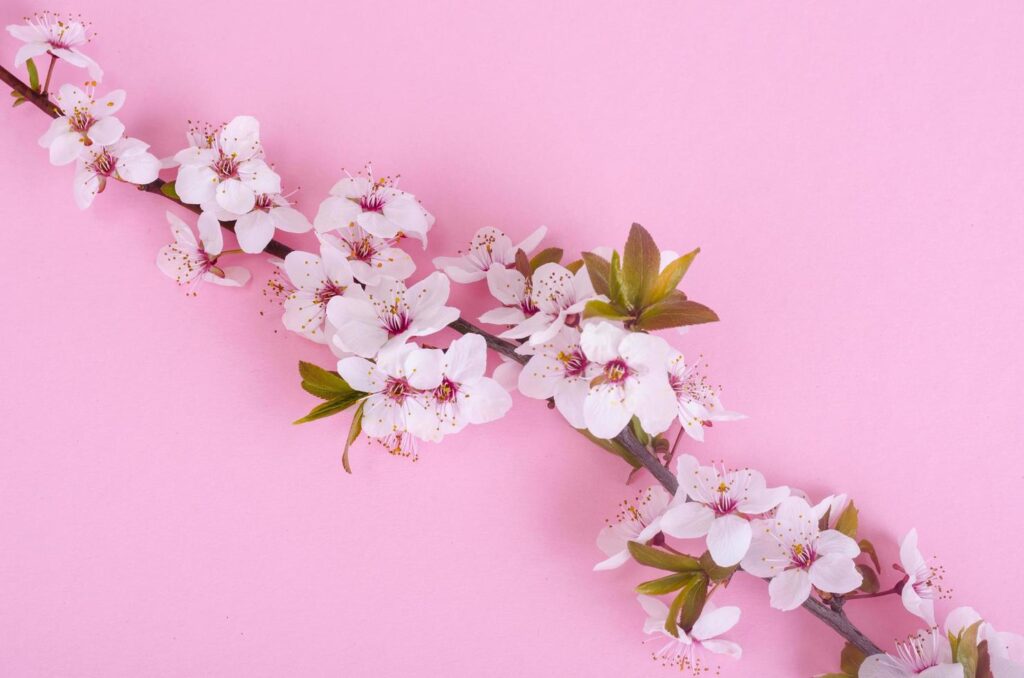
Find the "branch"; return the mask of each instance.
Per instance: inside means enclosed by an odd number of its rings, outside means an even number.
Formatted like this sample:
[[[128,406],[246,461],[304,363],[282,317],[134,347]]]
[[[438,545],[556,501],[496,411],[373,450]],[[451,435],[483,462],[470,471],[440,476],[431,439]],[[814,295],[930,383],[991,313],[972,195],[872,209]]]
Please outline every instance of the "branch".
[[[836,610],[816,599],[809,598],[802,606],[867,655],[883,652],[859,630],[853,624],[841,609]],[[628,425],[614,440],[632,454],[642,466],[648,470],[669,493],[674,494],[678,488],[678,482],[670,470],[642,443],[636,437]],[[460,317],[448,326],[462,334],[473,333],[482,336],[490,349],[523,365],[530,357],[516,353],[517,344],[498,338]],[[50,117],[55,118],[61,115],[60,109],[50,101],[48,97],[33,90],[10,71],[0,65],[0,79]],[[168,183],[158,179],[148,184],[138,186],[139,190],[160,196],[196,214],[200,214],[202,210],[198,205],[186,204],[161,189]],[[294,249],[272,239],[264,251],[282,259]],[[221,221],[222,228],[234,233],[234,221]]]

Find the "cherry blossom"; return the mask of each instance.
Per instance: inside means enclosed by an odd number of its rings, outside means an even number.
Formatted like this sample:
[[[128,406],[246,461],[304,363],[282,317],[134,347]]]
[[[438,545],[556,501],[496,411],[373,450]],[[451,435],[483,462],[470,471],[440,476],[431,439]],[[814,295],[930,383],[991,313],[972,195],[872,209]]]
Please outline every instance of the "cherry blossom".
[[[365,293],[334,297],[328,302],[327,313],[336,331],[333,339],[341,349],[369,359],[385,348],[403,344],[409,337],[429,335],[439,331],[459,317],[458,309],[444,305],[449,296],[450,286],[448,278],[439,272],[434,272],[409,289],[400,281],[384,277],[379,284],[366,286]]]
[[[652,335],[628,331],[606,322],[585,325],[581,337],[581,347],[587,360],[596,364],[601,372],[591,383],[584,403],[583,414],[586,427],[595,437],[608,439],[617,436],[635,415],[646,433],[654,435],[667,429],[676,414],[676,399],[667,378],[664,368],[670,348],[663,339]]]
[[[148,152],[149,145],[135,138],[125,138],[109,146],[101,146],[95,145],[85,148],[78,160],[73,186],[76,203],[81,209],[86,209],[91,205],[96,195],[104,190],[108,179],[112,178],[124,182],[142,185],[155,181],[158,176],[161,165],[160,160]]]
[[[344,295],[354,282],[349,263],[341,252],[327,245],[320,247],[320,256],[308,252],[294,251],[285,256],[283,268],[292,286],[285,299],[283,321],[286,328],[319,343],[326,343],[328,339],[324,326],[326,321],[328,301],[337,296]]]
[[[693,455],[682,455],[677,462],[677,475],[679,482],[675,505],[669,509],[662,521],[662,529],[667,535],[678,538],[697,538],[707,535],[706,543],[715,563],[723,567],[730,567],[739,563],[746,554],[751,544],[752,532],[748,516],[762,514],[774,508],[789,495],[789,487],[767,488],[763,474],[753,470],[726,471],[712,466],[701,466]]]
[[[411,257],[397,246],[401,238],[379,238],[368,233],[357,224],[353,223],[334,232],[318,232],[319,238],[342,251],[349,260],[355,279],[366,285],[378,285],[383,277],[399,280],[405,280],[415,272],[416,267]],[[315,221],[314,226],[321,230]]]
[[[191,145],[174,156],[174,160],[180,165],[175,185],[176,192],[184,203],[201,205],[205,211],[211,211],[220,219],[229,218],[224,213],[235,216],[249,214],[256,206],[257,197],[261,194],[277,195],[281,193],[281,179],[263,159],[259,123],[253,116],[237,116],[225,126],[215,129],[194,126],[187,134]]]
[[[744,415],[726,410],[721,403],[716,390],[709,384],[706,377],[702,375],[696,364],[688,364],[681,352],[673,352],[668,361],[668,378],[677,400],[679,422],[689,437],[699,441],[704,441],[704,428],[714,422],[744,419]]]
[[[364,401],[361,423],[362,429],[369,436],[380,439],[392,449],[406,449],[409,444],[406,433],[421,439],[431,436],[437,425],[436,413],[428,406],[428,395],[442,383],[441,362],[436,355],[442,352],[437,349],[423,349],[414,344],[403,344],[380,354],[375,363],[359,356],[340,359],[337,366],[339,375],[353,388],[370,394]]]
[[[459,432],[469,424],[482,424],[497,420],[505,415],[512,407],[512,400],[507,390],[493,379],[485,376],[487,356],[486,342],[482,336],[475,334],[467,334],[452,342],[444,353],[432,352],[420,354],[423,362],[440,361],[440,366],[428,365],[424,368],[432,374],[439,369],[442,376],[439,384],[426,394],[428,403],[436,418],[436,425],[433,430],[422,433],[419,437],[438,443],[445,435]]]
[[[958,607],[947,615],[944,626],[947,633],[956,636],[974,624],[980,621],[977,638],[978,643],[987,642],[991,665],[994,678],[1024,678],[1024,636],[1008,632],[999,632],[990,623],[982,621],[981,616],[971,607]]]
[[[368,233],[379,238],[390,239],[402,236],[415,237],[426,247],[427,234],[434,222],[434,217],[425,210],[412,194],[397,189],[393,181],[387,178],[373,179],[372,175],[368,177],[359,176],[342,178],[330,191],[331,196],[321,204],[315,223],[318,230],[337,230],[356,223]]]
[[[519,325],[539,311],[532,298],[532,280],[523,275],[519,270],[491,266],[486,275],[489,291],[503,306],[486,312],[478,318],[481,322],[500,325]]]
[[[49,129],[39,140],[41,146],[49,149],[50,162],[55,165],[69,164],[79,157],[84,149],[93,146],[111,146],[122,137],[125,127],[114,115],[122,107],[126,95],[123,90],[115,90],[100,99],[95,99],[91,91],[87,92],[73,85],[64,84],[53,99],[64,115],[53,120]]]
[[[26,43],[17,52],[15,58],[15,67],[21,67],[28,59],[48,53],[63,60],[73,66],[87,68],[91,79],[97,81],[102,79],[103,73],[97,63],[79,50],[77,46],[86,44],[89,40],[87,25],[78,18],[47,12],[41,12],[25,18],[25,24],[8,25],[7,30],[13,37]]]
[[[742,648],[736,643],[719,637],[733,628],[740,621],[741,609],[735,606],[717,607],[711,602],[706,603],[689,633],[680,628],[678,637],[671,635],[665,627],[670,608],[657,598],[640,594],[638,601],[648,615],[644,625],[644,632],[650,635],[661,634],[667,642],[654,652],[655,658],[682,670],[689,670],[696,674],[704,671],[703,659],[696,654],[698,650],[739,659],[742,655]]]
[[[590,382],[601,374],[601,367],[587,358],[582,351],[580,330],[573,328],[563,328],[554,338],[542,344],[530,347],[532,355],[519,374],[518,387],[521,393],[530,398],[543,399],[553,398],[557,409],[573,427],[579,429],[586,428],[584,413],[584,404],[590,389]]]
[[[818,519],[813,508],[803,498],[790,496],[780,502],[773,517],[754,521],[752,543],[741,563],[742,569],[755,576],[771,579],[769,590],[771,607],[782,610],[790,610],[800,606],[810,595],[813,587],[823,591],[838,594],[848,593],[861,585],[863,576],[857,571],[853,560],[860,552],[857,542],[836,530],[818,530]]]
[[[931,625],[935,625],[934,601],[939,592],[935,580],[936,574],[923,557],[918,547],[918,535],[916,529],[912,529],[901,541],[899,554],[901,566],[907,577],[901,592],[902,601],[905,608]]]
[[[314,228],[307,218],[297,210],[280,194],[261,193],[256,196],[253,210],[236,218],[235,231],[239,244],[243,251],[255,254],[263,251],[274,236],[276,230],[292,233],[305,233]]]
[[[608,557],[594,566],[595,571],[615,569],[627,562],[630,558],[628,543],[632,541],[646,543],[661,531],[661,519],[671,499],[671,495],[660,486],[653,486],[641,492],[634,501],[624,501],[618,514],[600,532],[597,538],[597,547]]]
[[[858,678],[964,678],[964,668],[961,664],[952,662],[951,650],[948,641],[934,629],[929,631],[921,631],[910,637],[906,642],[896,643],[896,655],[878,654],[866,658],[859,668]]]
[[[518,307],[510,310],[521,310],[523,319],[498,336],[506,338],[520,339],[528,337],[531,344],[536,345],[550,340],[566,325],[573,326],[578,325],[587,302],[598,297],[595,292],[585,269],[581,269],[575,274],[557,263],[545,263],[533,272],[529,286],[529,302],[524,307],[522,297],[526,290],[508,276],[495,272],[494,279],[506,287],[505,298],[517,300]],[[484,322],[495,322],[495,313],[481,317],[489,319]],[[491,271],[506,270],[495,267],[488,271],[489,286],[491,282]],[[504,318],[520,317],[517,314],[507,314]],[[527,308],[534,312],[527,313]]]
[[[541,226],[519,243],[514,245],[509,237],[499,230],[491,227],[480,228],[474,235],[466,252],[456,257],[438,257],[433,259],[434,266],[443,271],[456,283],[470,283],[486,279],[489,270],[493,267],[508,268],[514,264],[517,251],[522,249],[527,255],[535,249],[546,234],[546,227]]]
[[[167,211],[166,215],[175,243],[161,247],[157,257],[157,267],[166,275],[182,285],[186,285],[193,289],[195,285],[202,281],[224,286],[238,287],[245,284],[250,278],[250,272],[243,267],[218,265],[217,260],[223,250],[223,236],[220,224],[210,216],[203,215],[198,218],[198,241],[191,228],[181,219],[172,213]]]

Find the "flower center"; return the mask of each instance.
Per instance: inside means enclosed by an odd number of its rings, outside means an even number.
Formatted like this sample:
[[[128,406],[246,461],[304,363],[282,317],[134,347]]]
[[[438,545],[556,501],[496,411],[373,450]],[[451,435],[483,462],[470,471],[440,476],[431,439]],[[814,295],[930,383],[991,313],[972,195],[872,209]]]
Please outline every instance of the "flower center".
[[[82,134],[85,134],[96,121],[88,111],[80,109],[75,109],[68,117],[68,124],[72,131]]]
[[[791,565],[800,569],[807,569],[816,560],[817,554],[813,547],[800,543],[798,543],[792,546],[791,555]]]
[[[617,384],[624,382],[630,376],[631,371],[627,363],[619,357],[605,364],[603,371],[607,381]]]
[[[439,403],[449,403],[456,399],[459,389],[457,384],[445,377],[439,386],[434,389],[433,394],[434,399]]]
[[[91,171],[100,176],[108,177],[112,175],[116,168],[116,158],[111,155],[105,148],[100,153],[96,155],[92,161],[88,166]]]
[[[389,377],[385,383],[384,394],[390,399],[400,404],[404,401],[407,396],[415,391],[404,379]]]
[[[229,156],[222,153],[212,166],[219,178],[223,180],[237,177],[238,168],[239,164],[233,155]]]
[[[584,356],[581,349],[578,346],[569,353],[563,352],[558,352],[557,359],[564,365],[564,374],[566,378],[582,377],[584,375],[589,363],[588,359]]]

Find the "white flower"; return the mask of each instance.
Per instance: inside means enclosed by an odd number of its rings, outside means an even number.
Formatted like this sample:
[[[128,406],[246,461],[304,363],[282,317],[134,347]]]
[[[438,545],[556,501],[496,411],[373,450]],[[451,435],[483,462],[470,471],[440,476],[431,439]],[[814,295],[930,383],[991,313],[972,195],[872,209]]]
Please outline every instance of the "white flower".
[[[80,19],[47,12],[43,12],[25,18],[26,25],[15,24],[7,26],[8,32],[14,37],[26,43],[18,51],[15,57],[15,66],[19,67],[29,59],[42,55],[48,52],[74,66],[87,68],[91,78],[96,81],[101,81],[103,73],[97,63],[82,53],[76,46],[89,42],[87,26]]]
[[[197,240],[190,227],[182,220],[169,211],[166,215],[175,242],[160,249],[157,259],[157,267],[167,276],[177,281],[181,285],[189,285],[190,289],[202,281],[210,282],[219,285],[237,287],[245,284],[250,279],[250,274],[245,268],[232,266],[225,267],[217,265],[217,259],[223,249],[223,235],[219,223],[209,215],[201,215],[198,220],[199,240]]]
[[[995,678],[1024,678],[1024,637],[1010,632],[998,632],[989,622],[982,622],[978,628],[977,642],[987,641],[992,670]],[[969,627],[982,619],[972,607],[959,607],[948,613],[945,623],[946,633],[956,636]]]
[[[545,263],[533,272],[527,291],[525,282],[521,285],[515,277],[508,274],[509,269],[493,267],[488,271],[488,281],[492,294],[508,305],[513,304],[512,312],[498,318],[510,319],[522,317],[512,328],[501,333],[500,337],[517,339],[529,337],[530,344],[536,345],[550,340],[566,325],[578,325],[586,303],[597,297],[586,271],[582,268],[575,274],[557,263]],[[481,317],[483,322],[496,322],[496,315],[493,311]],[[525,291],[529,293],[527,305],[523,305]],[[527,308],[534,312],[527,314]]]
[[[664,368],[670,348],[663,339],[649,334],[630,332],[606,322],[585,325],[581,337],[581,345],[585,358],[599,366],[600,373],[591,383],[584,404],[583,416],[586,427],[595,437],[608,439],[617,436],[635,415],[646,433],[654,435],[667,429],[676,414],[676,401]]]
[[[771,577],[769,588],[771,606],[781,610],[790,610],[800,606],[811,594],[812,586],[820,590],[837,594],[849,593],[861,585],[863,576],[855,569],[854,559],[861,551],[853,539],[835,530],[819,531],[815,511],[803,498],[790,496],[779,503],[774,517],[755,521],[752,526],[754,532],[750,548],[742,561],[742,568],[752,575],[764,578]]]
[[[283,324],[286,328],[319,343],[328,342],[324,327],[326,319],[328,302],[333,298],[344,294],[353,284],[352,273],[347,260],[341,252],[327,245],[320,247],[320,256],[308,252],[292,251],[285,258],[283,268],[293,288],[287,295],[284,302]]]
[[[661,486],[653,486],[639,493],[634,502],[623,502],[621,509],[613,521],[609,521],[607,526],[601,530],[597,538],[597,547],[608,557],[593,567],[595,571],[608,570],[618,568],[630,559],[628,544],[631,541],[646,543],[661,531],[660,525],[662,516],[669,504],[671,497]]]
[[[784,486],[768,489],[762,473],[752,470],[724,471],[711,466],[701,466],[693,455],[682,455],[677,461],[677,475],[679,486],[673,507],[669,509],[662,521],[662,530],[668,535],[678,538],[696,538],[707,535],[706,544],[715,563],[723,567],[730,567],[739,563],[746,554],[751,544],[752,532],[748,516],[762,514],[774,508],[789,495],[789,488]]]
[[[476,334],[467,334],[452,342],[443,355],[438,352],[425,353],[421,358],[425,361],[440,361],[440,366],[430,365],[425,368],[431,375],[439,368],[442,376],[439,384],[426,394],[428,405],[433,411],[436,418],[435,429],[418,436],[433,442],[439,442],[445,435],[459,432],[469,424],[482,424],[496,420],[506,415],[512,405],[512,399],[508,392],[495,380],[484,376],[487,359],[487,347],[483,337]]]
[[[122,106],[126,96],[123,90],[112,91],[107,96],[97,100],[91,93],[69,84],[64,84],[53,99],[64,115],[53,120],[49,129],[38,141],[41,146],[49,149],[50,162],[55,165],[64,165],[72,162],[81,155],[84,148],[95,145],[100,146],[112,145],[122,137],[125,127],[114,115]]]
[[[429,335],[439,331],[459,317],[458,309],[444,305],[449,296],[450,286],[448,278],[439,272],[434,272],[409,289],[401,281],[385,278],[377,285],[366,286],[365,293],[333,297],[328,304],[328,316],[336,331],[334,340],[341,349],[367,358],[372,357],[385,348],[403,344],[409,337]]]
[[[338,363],[338,373],[353,388],[370,394],[364,402],[361,426],[368,436],[401,443],[406,433],[419,438],[426,438],[436,426],[436,416],[427,404],[427,393],[441,384],[441,362],[436,355],[442,352],[437,349],[423,349],[414,344],[404,344],[384,352],[373,362],[360,357],[343,358]]]
[[[342,251],[350,262],[354,277],[365,285],[378,285],[383,277],[404,280],[411,276],[416,267],[411,257],[397,246],[399,238],[379,238],[368,233],[357,224],[353,223],[340,229],[335,233],[318,232],[319,238]]]
[[[491,267],[487,273],[487,280],[490,293],[504,305],[486,312],[478,319],[485,323],[503,325],[518,325],[538,312],[532,296],[532,281],[528,279],[517,269],[508,269],[500,267]]]
[[[291,233],[304,233],[312,229],[312,225],[302,213],[290,206],[289,202],[280,194],[261,193],[256,196],[253,210],[238,217],[235,224],[235,232],[239,245],[243,251],[254,254],[262,252],[274,236],[276,229]]]
[[[574,428],[581,429],[586,427],[584,416],[584,404],[590,389],[590,382],[601,373],[601,367],[586,357],[580,344],[580,331],[574,328],[563,328],[554,338],[545,343],[532,347],[533,355],[519,373],[518,388],[527,397],[539,399],[553,398],[558,410]]]
[[[493,267],[506,268],[514,264],[516,253],[520,249],[528,254],[534,250],[546,234],[546,227],[541,226],[518,244],[514,245],[509,237],[499,230],[491,227],[482,228],[475,233],[466,252],[458,257],[438,257],[433,259],[434,266],[444,271],[455,283],[470,283],[485,279],[488,271]]]
[[[280,178],[263,159],[263,151],[259,137],[259,123],[253,116],[239,116],[217,130],[194,128],[189,131],[190,147],[177,153],[173,158],[180,166],[174,188],[184,204],[200,204],[204,210],[213,212],[219,218],[226,218],[223,211],[233,215],[243,215],[253,211],[258,194],[281,194]]]
[[[655,658],[666,662],[682,670],[690,670],[695,674],[704,672],[703,660],[695,654],[698,649],[704,650],[713,654],[724,655],[737,659],[741,658],[742,650],[738,643],[717,637],[733,628],[739,621],[741,614],[740,608],[733,606],[717,607],[711,602],[706,603],[690,632],[686,633],[682,628],[678,629],[679,637],[672,636],[665,628],[670,608],[656,597],[640,595],[638,601],[648,615],[644,625],[644,633],[649,634],[661,634],[668,640],[660,649],[654,652]]]
[[[899,554],[901,566],[907,577],[901,593],[903,605],[908,611],[922,619],[930,625],[935,625],[934,600],[937,596],[938,590],[935,580],[937,573],[927,564],[918,547],[918,535],[916,529],[912,529],[901,541]]]
[[[896,643],[896,655],[878,654],[866,658],[859,668],[858,678],[964,678],[964,667],[958,663],[952,663],[951,650],[948,641],[934,629],[930,631],[921,631],[910,637],[906,642]]]
[[[331,196],[321,204],[315,223],[317,230],[337,230],[355,223],[367,232],[379,238],[392,239],[403,235],[420,239],[425,249],[427,233],[434,222],[434,217],[424,210],[412,194],[397,189],[390,179],[357,176],[341,179],[330,191]]]
[[[705,376],[701,374],[696,364],[688,366],[682,353],[674,352],[668,362],[669,382],[676,395],[678,408],[678,418],[687,435],[696,440],[704,441],[704,427],[716,421],[731,421],[745,418],[743,415],[726,410],[722,405],[715,389],[709,385]]]
[[[101,147],[96,145],[85,148],[78,160],[73,186],[76,203],[82,209],[88,208],[97,194],[103,191],[109,178],[140,185],[151,183],[157,178],[160,168],[160,160],[148,152],[149,145],[135,138],[125,138],[109,146]]]

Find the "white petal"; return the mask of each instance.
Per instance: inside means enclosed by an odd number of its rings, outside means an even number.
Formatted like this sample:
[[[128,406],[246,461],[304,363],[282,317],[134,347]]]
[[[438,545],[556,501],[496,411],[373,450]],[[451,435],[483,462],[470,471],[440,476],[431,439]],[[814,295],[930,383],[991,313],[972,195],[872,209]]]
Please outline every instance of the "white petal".
[[[661,526],[664,533],[677,538],[697,538],[706,535],[715,521],[715,513],[708,507],[696,502],[686,502],[675,506],[669,509],[662,518]]]
[[[856,569],[854,562],[851,558],[840,555],[830,554],[818,558],[811,566],[809,570],[811,583],[820,590],[835,593],[847,593],[859,587],[863,582],[863,577]]]
[[[723,567],[730,567],[739,563],[746,554],[750,546],[752,534],[750,525],[747,520],[737,515],[730,514],[717,517],[712,524],[708,532],[707,544],[712,557],[715,563]]]
[[[811,577],[807,571],[800,569],[791,569],[783,572],[772,579],[769,585],[770,603],[773,608],[786,611],[798,608],[811,594]]]
[[[252,189],[236,179],[229,179],[219,183],[216,190],[216,199],[219,206],[237,215],[242,215],[251,211],[255,204],[255,194]]]

